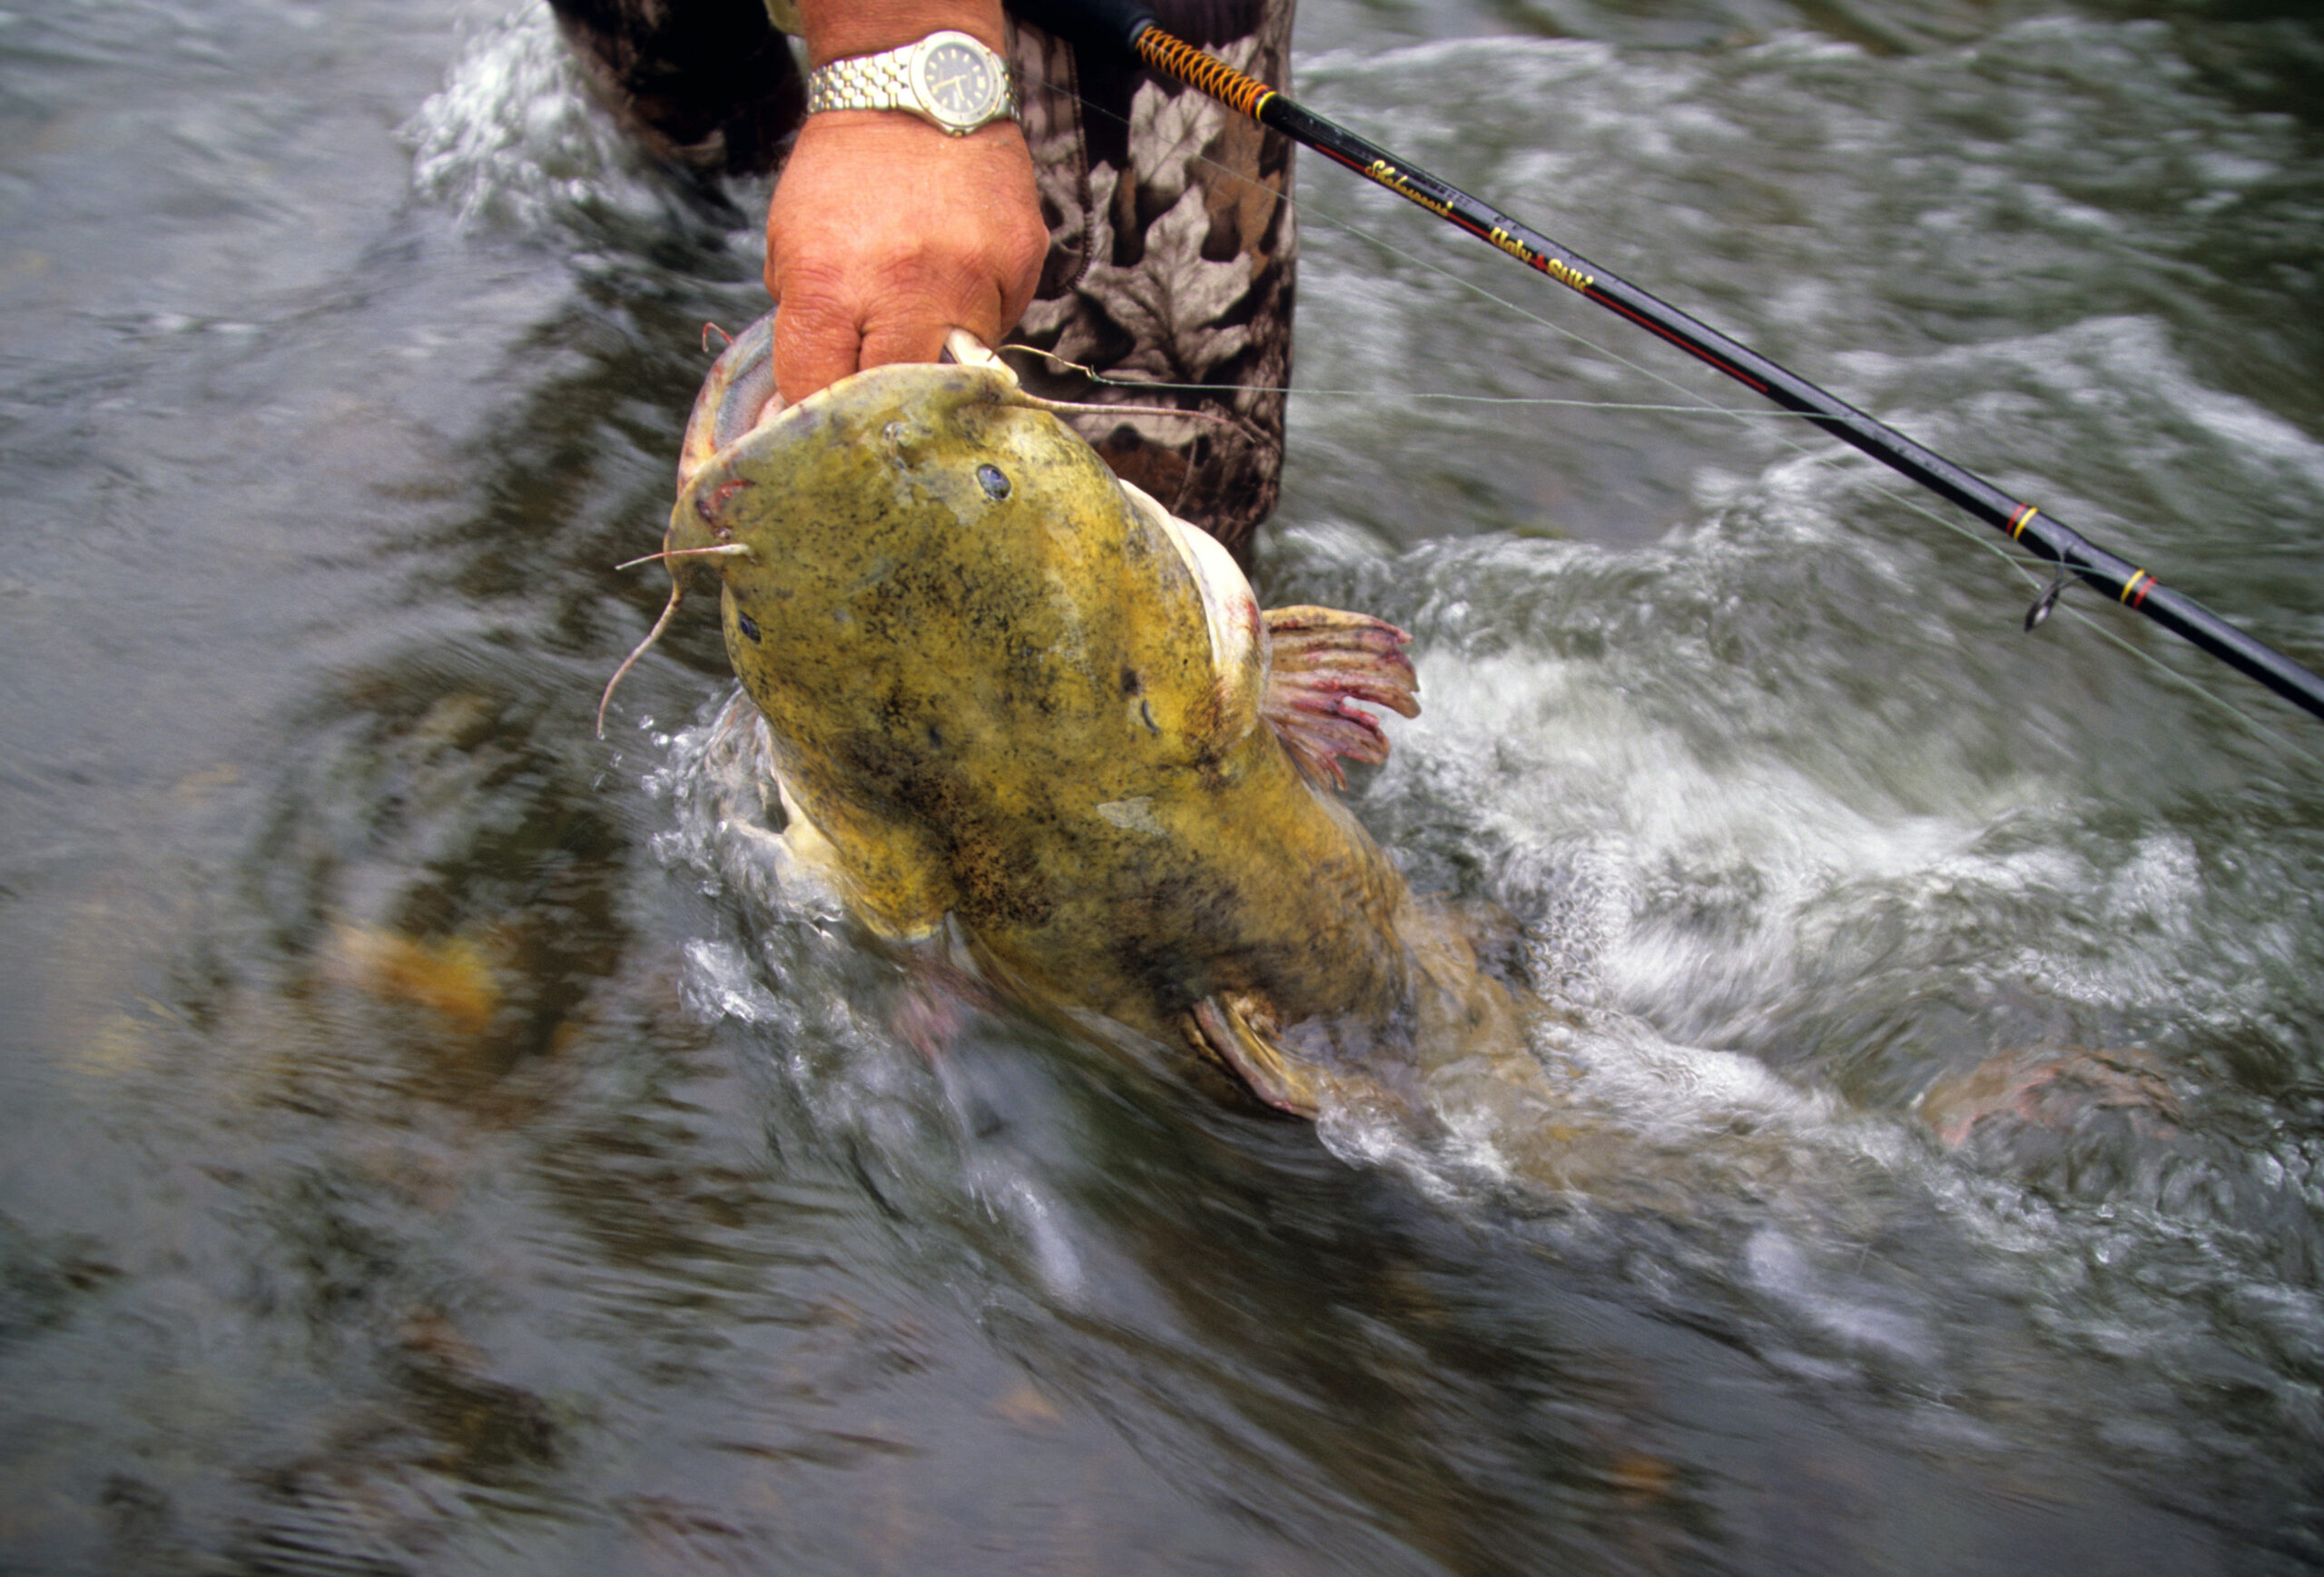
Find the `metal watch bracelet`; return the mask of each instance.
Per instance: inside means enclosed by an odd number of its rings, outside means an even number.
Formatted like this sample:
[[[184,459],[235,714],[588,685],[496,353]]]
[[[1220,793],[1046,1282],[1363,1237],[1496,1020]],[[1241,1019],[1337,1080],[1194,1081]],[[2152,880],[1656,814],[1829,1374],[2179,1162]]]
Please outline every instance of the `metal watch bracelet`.
[[[920,115],[951,134],[960,136],[994,120],[1016,118],[1017,109],[1012,74],[1004,58],[968,34],[947,30],[897,49],[831,62],[808,74],[808,113],[842,109],[901,110]],[[943,103],[947,84],[917,80],[947,55],[966,61],[972,74],[984,79],[980,87],[971,90],[980,101],[973,111],[966,104]]]

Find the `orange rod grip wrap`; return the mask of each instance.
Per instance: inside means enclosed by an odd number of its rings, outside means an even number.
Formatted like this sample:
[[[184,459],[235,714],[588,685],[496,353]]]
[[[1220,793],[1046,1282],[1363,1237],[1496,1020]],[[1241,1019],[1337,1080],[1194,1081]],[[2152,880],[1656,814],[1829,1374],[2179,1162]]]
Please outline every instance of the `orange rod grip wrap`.
[[[1228,64],[1152,25],[1141,31],[1134,44],[1135,50],[1149,66],[1186,84],[1245,115],[1256,119],[1264,103],[1275,91]]]

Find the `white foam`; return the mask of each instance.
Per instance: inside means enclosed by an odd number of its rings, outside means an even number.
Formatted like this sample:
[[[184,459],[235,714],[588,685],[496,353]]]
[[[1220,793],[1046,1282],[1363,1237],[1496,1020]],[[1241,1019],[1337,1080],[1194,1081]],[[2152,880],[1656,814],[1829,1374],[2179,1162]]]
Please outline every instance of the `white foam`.
[[[462,226],[527,233],[543,230],[593,203],[615,199],[624,177],[640,168],[640,157],[628,140],[592,102],[546,3],[523,6],[468,38],[440,90],[427,100],[400,130],[413,154],[413,184],[426,198],[453,208]]]

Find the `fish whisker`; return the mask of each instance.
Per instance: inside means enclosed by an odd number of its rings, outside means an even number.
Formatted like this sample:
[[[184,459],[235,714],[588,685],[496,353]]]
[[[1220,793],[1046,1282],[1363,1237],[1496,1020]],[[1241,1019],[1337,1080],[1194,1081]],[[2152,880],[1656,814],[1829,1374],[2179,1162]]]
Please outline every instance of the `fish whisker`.
[[[1177,418],[1207,422],[1238,432],[1242,430],[1231,418],[1212,412],[1178,408],[1054,400],[1019,389],[1019,397],[1031,405],[1053,414]],[[1088,367],[1040,348],[1019,341],[1001,346],[1000,350],[1020,350],[1042,357],[1058,368],[1081,374],[1102,387],[1123,389],[1147,387],[1136,381],[1110,378]],[[1193,385],[1170,385],[1169,388],[1214,392],[1230,392]]]
[[[674,576],[670,596],[663,611],[645,636],[628,655],[612,675],[602,695],[596,714],[596,730],[597,739],[605,738],[605,718],[615,688],[629,671],[658,640],[670,625],[682,599],[683,588]]]
[[[642,564],[696,556],[750,556],[753,550],[746,544],[734,543],[687,548],[666,549],[631,559],[615,567],[618,570],[624,570]]]

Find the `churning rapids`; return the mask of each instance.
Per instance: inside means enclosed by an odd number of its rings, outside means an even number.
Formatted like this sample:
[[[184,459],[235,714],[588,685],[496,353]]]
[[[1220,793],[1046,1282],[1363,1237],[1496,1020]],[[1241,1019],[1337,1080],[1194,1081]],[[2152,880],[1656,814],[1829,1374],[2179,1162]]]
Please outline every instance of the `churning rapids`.
[[[973,1008],[938,1058],[897,1028],[912,988],[898,961],[777,876],[722,817],[704,726],[732,685],[711,618],[681,619],[591,738],[597,691],[660,606],[659,577],[612,570],[657,540],[707,321],[755,318],[763,187],[708,185],[645,164],[579,96],[543,8],[489,0],[123,0],[0,11],[0,423],[11,550],[0,579],[0,1566],[11,1572],[2295,1572],[2324,1555],[2324,729],[2083,591],[2034,636],[2018,628],[2043,579],[2002,562],[1995,536],[1758,409],[1693,363],[1315,159],[1298,175],[1304,250],[1290,478],[1255,577],[1264,602],[1363,609],[1410,629],[1426,708],[1349,800],[1418,889],[1499,904],[1525,922],[1522,968],[1560,1010],[1536,1048],[1574,1103],[1554,1119],[1482,1086],[1447,1096],[1425,1133],[1342,1112],[1309,1127],[1226,1100],[1162,1050]],[[1305,0],[1300,95],[2044,507],[2314,667],[2324,664],[2324,34],[2304,5],[2173,0]]]

